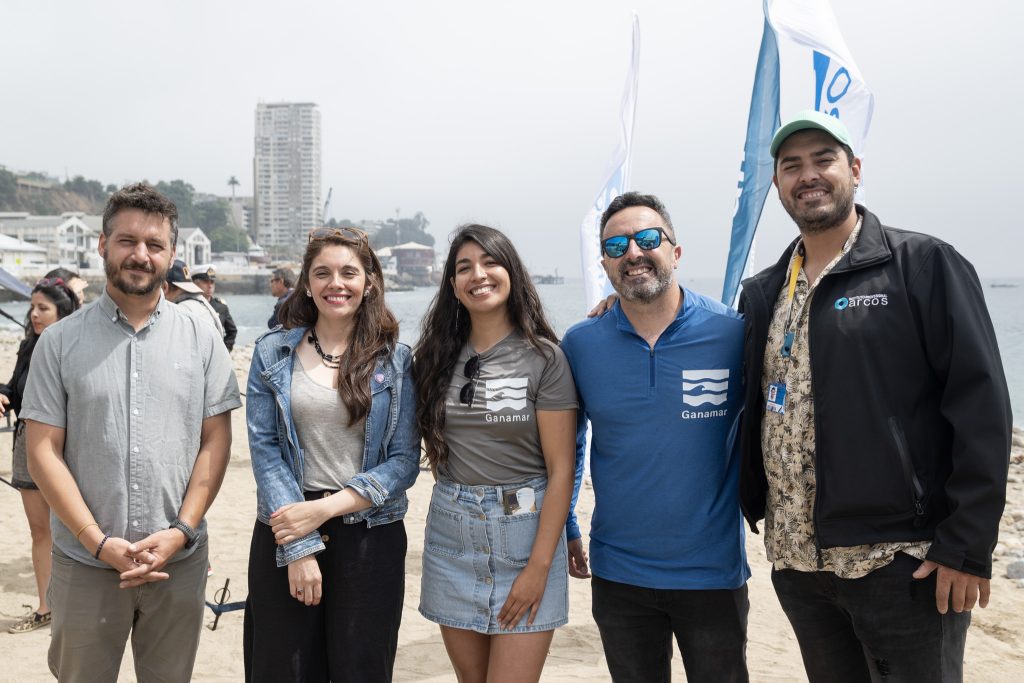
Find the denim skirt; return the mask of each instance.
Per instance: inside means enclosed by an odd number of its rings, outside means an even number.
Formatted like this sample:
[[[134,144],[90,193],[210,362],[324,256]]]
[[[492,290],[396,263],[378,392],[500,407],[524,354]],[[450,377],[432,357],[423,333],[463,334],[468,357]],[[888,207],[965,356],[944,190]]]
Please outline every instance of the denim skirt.
[[[427,619],[441,625],[489,634],[544,631],[564,625],[568,620],[568,585],[566,544],[564,528],[554,554],[545,591],[533,624],[527,626],[528,614],[523,616],[518,624],[506,631],[499,628],[497,617],[509,594],[513,581],[527,564],[536,535],[546,482],[545,477],[513,486],[469,486],[443,480],[435,483],[426,525],[420,605],[419,611]],[[503,489],[519,489],[525,486],[533,487],[537,511],[505,516],[502,500]]]

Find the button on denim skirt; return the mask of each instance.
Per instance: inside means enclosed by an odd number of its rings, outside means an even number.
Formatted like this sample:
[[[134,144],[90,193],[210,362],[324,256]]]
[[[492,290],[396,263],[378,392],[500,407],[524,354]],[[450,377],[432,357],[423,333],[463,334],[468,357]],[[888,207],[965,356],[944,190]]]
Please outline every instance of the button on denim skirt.
[[[513,581],[527,564],[536,535],[546,484],[545,477],[513,486],[468,486],[442,480],[434,485],[426,526],[421,590],[420,613],[426,618],[441,625],[489,634],[542,631],[550,630],[568,623],[568,587],[566,543],[564,529],[554,554],[544,594],[532,625],[527,626],[528,612],[513,629],[500,630],[497,617],[509,594]],[[502,493],[504,489],[519,489],[528,485],[535,490],[537,511],[511,516],[503,514]]]

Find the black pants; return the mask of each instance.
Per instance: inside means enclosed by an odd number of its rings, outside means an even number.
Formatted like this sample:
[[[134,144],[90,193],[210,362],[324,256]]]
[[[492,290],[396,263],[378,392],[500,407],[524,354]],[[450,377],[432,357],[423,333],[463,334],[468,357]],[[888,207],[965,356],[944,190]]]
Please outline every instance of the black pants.
[[[600,632],[610,673],[615,683],[666,683],[671,680],[672,636],[675,636],[683,660],[687,681],[694,683],[746,682],[748,678],[745,656],[747,618],[749,607],[746,584],[735,590],[682,590],[650,589],[610,581],[594,576],[592,580],[592,611]]]
[[[253,533],[248,572],[249,589],[244,626],[245,681],[275,683],[298,682],[371,683],[391,681],[404,599],[404,562],[408,543],[402,521],[368,528],[365,524],[346,525],[336,517],[319,528],[327,549],[317,556],[323,582],[323,593],[320,605],[307,607],[290,595],[286,567],[277,568],[275,560],[276,546],[271,528],[257,520]]]
[[[898,553],[890,564],[857,579],[840,579],[830,572],[803,572],[789,569],[773,571],[772,578],[778,598],[796,634],[807,675],[810,683],[864,683],[870,681],[903,682],[916,681],[945,682],[962,680],[963,654],[971,612],[938,614],[935,602],[936,573],[919,582],[910,576],[922,562],[902,553]]]

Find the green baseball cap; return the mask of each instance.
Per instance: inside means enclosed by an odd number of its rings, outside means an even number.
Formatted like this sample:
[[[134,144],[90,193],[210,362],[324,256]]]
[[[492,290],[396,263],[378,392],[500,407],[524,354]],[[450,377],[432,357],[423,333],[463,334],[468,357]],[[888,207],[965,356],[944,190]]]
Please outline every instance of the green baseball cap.
[[[771,157],[775,158],[779,148],[786,139],[792,134],[802,130],[813,129],[821,130],[829,134],[839,142],[853,148],[848,128],[837,118],[814,110],[805,110],[798,113],[780,127],[773,137],[770,148]]]

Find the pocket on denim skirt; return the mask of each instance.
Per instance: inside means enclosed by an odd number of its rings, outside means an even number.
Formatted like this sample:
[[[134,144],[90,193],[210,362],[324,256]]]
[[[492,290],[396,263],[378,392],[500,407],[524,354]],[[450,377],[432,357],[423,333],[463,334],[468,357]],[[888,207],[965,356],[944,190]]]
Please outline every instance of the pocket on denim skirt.
[[[501,558],[510,565],[524,568],[530,556],[538,528],[540,511],[511,516],[502,516],[499,520]]]
[[[444,509],[436,505],[431,505],[425,532],[425,545],[428,551],[434,554],[450,558],[458,558],[463,556],[465,549],[462,526],[462,515]]]

